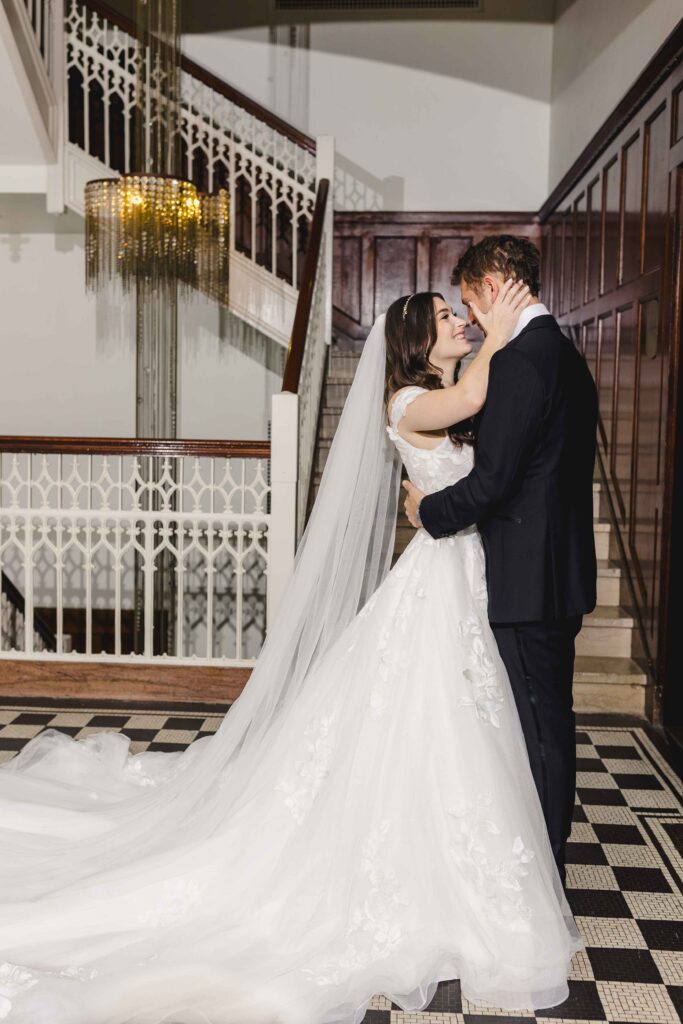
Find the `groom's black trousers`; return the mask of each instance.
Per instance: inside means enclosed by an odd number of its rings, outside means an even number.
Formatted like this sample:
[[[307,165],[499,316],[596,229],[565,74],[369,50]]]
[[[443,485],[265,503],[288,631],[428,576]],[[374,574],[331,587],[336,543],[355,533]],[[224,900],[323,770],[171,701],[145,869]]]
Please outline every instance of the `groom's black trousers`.
[[[576,775],[576,743],[572,691],[576,636],[581,628],[582,615],[559,620],[509,624],[490,623],[501,655],[509,676],[527,746],[531,768],[544,813],[551,845],[561,879],[565,884],[565,863],[566,843],[570,835],[575,797]]]

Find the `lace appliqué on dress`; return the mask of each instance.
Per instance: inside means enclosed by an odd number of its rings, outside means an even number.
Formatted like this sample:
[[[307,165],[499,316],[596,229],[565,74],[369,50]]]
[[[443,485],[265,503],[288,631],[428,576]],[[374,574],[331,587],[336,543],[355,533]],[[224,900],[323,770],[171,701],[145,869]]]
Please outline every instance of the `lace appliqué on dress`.
[[[30,971],[24,967],[9,962],[0,963],[0,1020],[8,1018],[12,1010],[13,1001],[16,997],[37,985],[40,979],[37,973]],[[39,972],[40,976],[50,976],[70,979],[83,982],[94,979],[98,974],[97,969],[69,966],[59,971],[43,970]]]
[[[474,615],[458,622],[458,634],[466,642],[468,658],[472,667],[464,670],[463,675],[471,685],[472,698],[460,702],[460,706],[474,706],[479,720],[500,728],[498,713],[504,705],[503,690],[499,682],[496,667],[484,640],[481,621]]]
[[[198,903],[206,887],[192,880],[180,878],[167,880],[164,884],[164,895],[157,905],[137,916],[137,921],[141,924],[153,927],[158,927],[173,924],[182,918],[190,908]]]
[[[490,814],[492,799],[491,792],[477,794],[473,800],[461,801],[458,805],[447,808],[454,821],[453,837],[450,848],[456,862],[478,893],[484,897],[484,908],[488,915],[498,925],[512,931],[528,931],[533,912],[525,900],[520,879],[529,874],[525,865],[535,857],[534,852],[525,846],[521,836],[514,837],[509,856],[504,859],[496,859],[490,856],[491,844],[484,838],[486,834],[500,835],[500,829]]]
[[[305,729],[305,735],[310,738],[307,740],[308,758],[295,762],[295,769],[302,782],[300,783],[284,779],[277,784],[275,789],[286,794],[285,803],[298,823],[302,822],[329,770],[329,764],[334,746],[328,739],[332,722],[337,714],[334,710],[328,714],[320,716],[310,721]]]
[[[406,889],[399,884],[395,871],[382,857],[382,848],[391,827],[391,819],[383,819],[376,830],[370,832],[363,844],[360,868],[367,879],[367,890],[362,903],[357,903],[351,911],[346,936],[350,939],[342,956],[324,961],[313,968],[303,968],[302,972],[312,982],[319,986],[340,984],[345,980],[350,970],[361,970],[378,960],[388,957],[402,941],[405,932],[398,920],[397,907],[409,905],[409,901]]]

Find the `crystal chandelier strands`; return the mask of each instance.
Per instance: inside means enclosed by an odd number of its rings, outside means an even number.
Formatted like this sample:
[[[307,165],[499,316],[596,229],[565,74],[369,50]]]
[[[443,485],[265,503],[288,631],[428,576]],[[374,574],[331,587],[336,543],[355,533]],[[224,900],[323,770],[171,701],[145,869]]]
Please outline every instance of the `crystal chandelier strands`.
[[[86,231],[86,288],[96,292],[117,278],[125,292],[133,291],[142,280],[153,287],[176,284],[186,297],[195,288],[227,305],[229,250],[229,194],[224,188],[211,195],[202,192],[191,182],[179,177],[180,73],[180,0],[137,0],[136,160],[139,172],[88,182],[85,191]]]

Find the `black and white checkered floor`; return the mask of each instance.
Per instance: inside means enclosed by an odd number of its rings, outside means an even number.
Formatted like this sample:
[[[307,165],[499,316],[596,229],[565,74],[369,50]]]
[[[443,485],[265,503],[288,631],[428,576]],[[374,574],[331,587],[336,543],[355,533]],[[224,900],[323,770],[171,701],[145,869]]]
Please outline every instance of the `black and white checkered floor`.
[[[458,981],[441,983],[430,1006],[420,1013],[403,1014],[381,995],[372,1000],[364,1024],[500,1024],[521,1019],[586,1024],[594,1022],[666,1024],[683,1020],[683,789],[658,734],[638,720],[584,717],[580,717],[577,732],[577,797],[568,860],[568,896],[588,951],[574,958],[569,999],[559,1007],[534,1014],[477,1009],[461,997]],[[88,706],[82,701],[64,701],[54,705],[38,699],[3,699],[0,703],[0,761],[6,761],[44,727],[54,727],[80,739],[99,730],[122,730],[133,740],[132,749],[176,750],[217,728],[227,707],[185,704],[169,710],[153,704],[117,705],[112,702]]]

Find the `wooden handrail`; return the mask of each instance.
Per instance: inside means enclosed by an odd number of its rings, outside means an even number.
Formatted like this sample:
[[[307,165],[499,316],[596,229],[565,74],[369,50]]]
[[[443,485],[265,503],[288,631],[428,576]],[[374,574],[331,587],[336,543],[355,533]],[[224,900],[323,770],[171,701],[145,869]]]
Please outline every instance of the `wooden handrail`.
[[[182,54],[181,65],[182,70],[226,98],[302,148],[314,154],[316,150],[315,140],[279,117],[266,108]],[[79,0],[85,7],[96,12],[134,38],[137,38],[137,28],[134,22],[108,5],[104,0]]]
[[[330,186],[329,179],[321,179],[318,184],[314,211],[306,253],[287,359],[281,390],[297,394],[298,390],[315,283],[319,261],[326,210]]]
[[[99,437],[16,435],[0,435],[0,452],[127,455],[216,457],[221,458],[271,458],[271,442],[261,440],[213,440]]]

